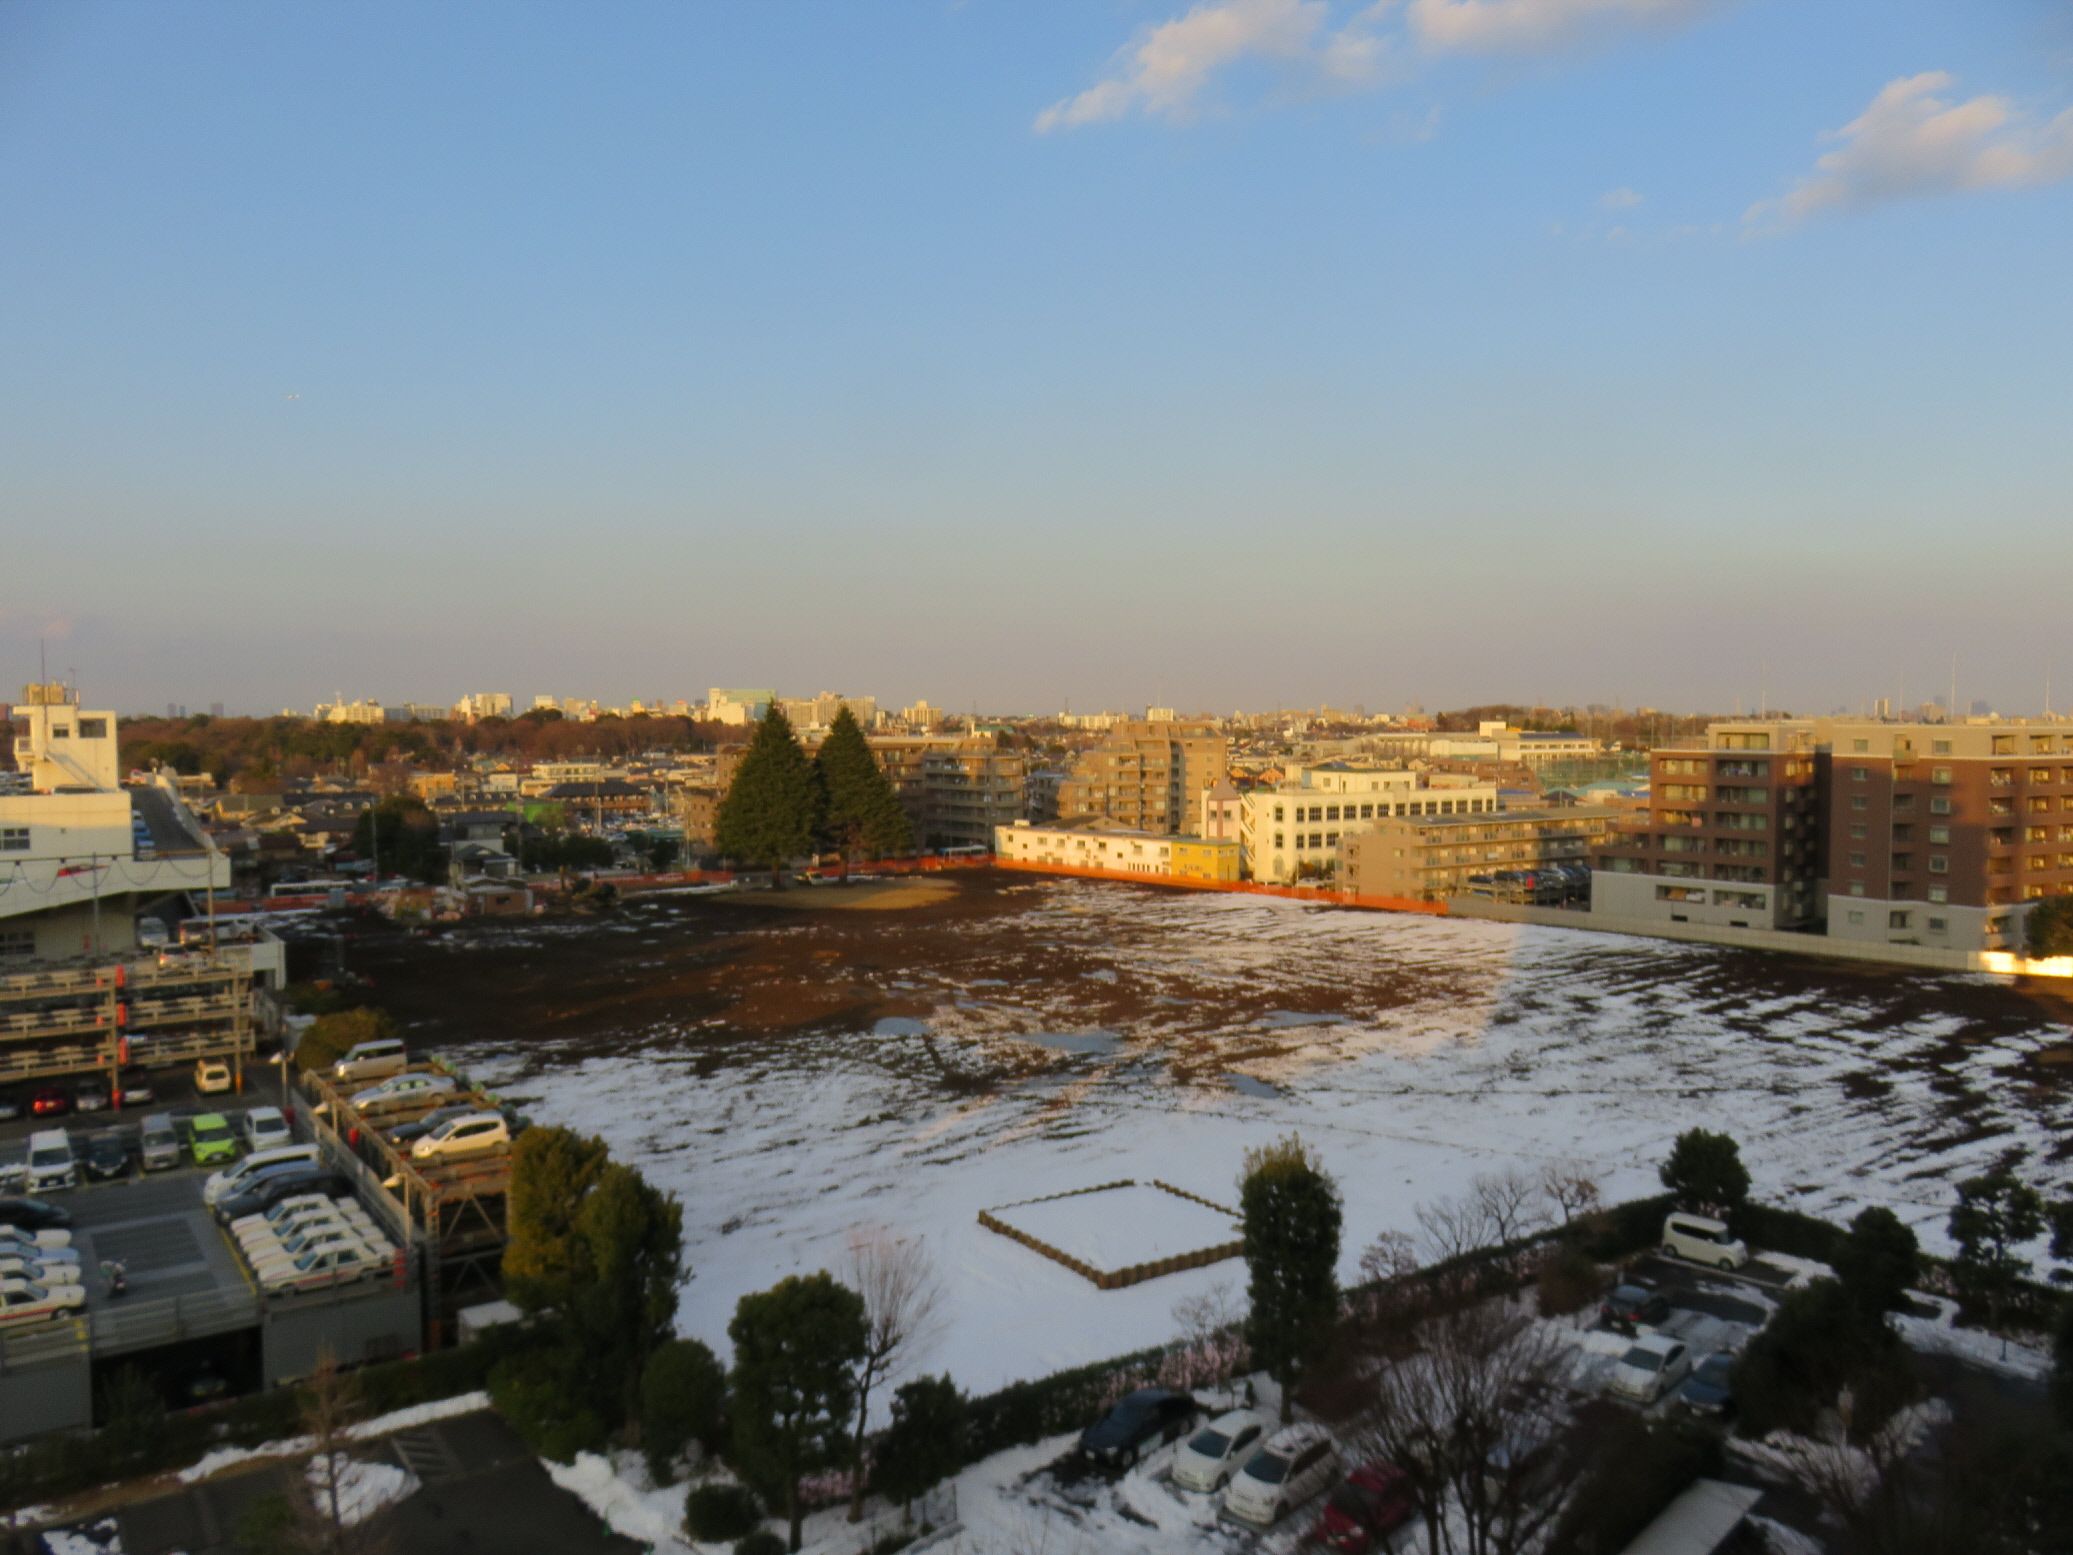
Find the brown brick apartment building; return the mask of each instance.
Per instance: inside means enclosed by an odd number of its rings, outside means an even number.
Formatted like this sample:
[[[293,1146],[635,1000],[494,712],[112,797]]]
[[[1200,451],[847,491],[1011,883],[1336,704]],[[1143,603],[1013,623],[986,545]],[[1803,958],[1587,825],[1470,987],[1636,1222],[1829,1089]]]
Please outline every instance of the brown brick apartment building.
[[[2073,891],[2073,727],[2043,724],[1927,725],[1835,721],[1821,727],[1830,767],[1831,798],[1827,842],[1828,934],[1839,938],[1960,949],[2020,949],[2028,904]]]
[[[1224,736],[1209,724],[1132,720],[1114,726],[1100,744],[1082,753],[1058,791],[1058,819],[1067,824],[1105,818],[1135,830],[1167,835],[1188,831],[1195,825],[1200,795],[1228,778],[1228,749]]]
[[[1340,840],[1340,885],[1360,895],[1437,901],[1473,890],[1478,877],[1488,878],[1500,871],[1538,871],[1553,863],[1588,864],[1610,836],[1616,812],[1607,806],[1571,806],[1558,808],[1449,815],[1403,815],[1380,820],[1371,826],[1346,832]]]
[[[1758,721],[1710,725],[1703,748],[1668,748],[1652,752],[1650,799],[1646,816],[1618,822],[1594,862],[1593,913],[1616,917],[1751,928],[1793,928],[1813,923],[1820,911],[1818,880],[1823,867],[1818,734],[1812,721]]]

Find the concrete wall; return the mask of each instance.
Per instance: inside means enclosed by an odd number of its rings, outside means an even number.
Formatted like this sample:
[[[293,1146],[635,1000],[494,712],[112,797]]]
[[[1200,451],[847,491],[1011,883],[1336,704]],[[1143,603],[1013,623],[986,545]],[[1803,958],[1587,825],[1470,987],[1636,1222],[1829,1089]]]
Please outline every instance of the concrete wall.
[[[423,1350],[421,1298],[416,1287],[382,1284],[341,1299],[316,1298],[307,1305],[286,1301],[269,1305],[262,1321],[262,1350],[265,1386],[272,1387],[311,1375],[326,1348],[340,1364],[353,1365]]]
[[[0,1443],[23,1441],[50,1433],[86,1429],[92,1425],[91,1365],[83,1346],[76,1355],[30,1366],[0,1368]]]

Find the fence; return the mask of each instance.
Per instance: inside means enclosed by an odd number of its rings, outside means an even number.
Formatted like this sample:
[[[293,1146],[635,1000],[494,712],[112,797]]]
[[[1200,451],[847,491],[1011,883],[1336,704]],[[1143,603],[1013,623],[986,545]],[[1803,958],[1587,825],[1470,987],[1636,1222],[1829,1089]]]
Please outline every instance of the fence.
[[[989,861],[993,867],[1016,872],[1113,881],[1122,883],[1187,890],[1283,898],[1321,906],[1445,916],[1451,911],[1447,903],[1363,894],[1326,888],[1253,881],[1212,881],[1161,874],[1143,874],[1089,867],[997,858]]]

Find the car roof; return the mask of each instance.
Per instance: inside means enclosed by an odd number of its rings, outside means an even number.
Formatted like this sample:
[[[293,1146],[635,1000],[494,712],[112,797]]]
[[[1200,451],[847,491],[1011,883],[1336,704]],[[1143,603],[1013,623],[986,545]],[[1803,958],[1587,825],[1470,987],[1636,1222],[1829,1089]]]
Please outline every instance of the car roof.
[[[1640,1349],[1657,1354],[1667,1354],[1671,1349],[1683,1347],[1684,1341],[1674,1336],[1665,1334],[1648,1334],[1637,1337],[1630,1344],[1629,1349]]]
[[[1229,1434],[1249,1424],[1263,1423],[1262,1418],[1257,1412],[1245,1409],[1233,1409],[1218,1415],[1209,1422],[1210,1427]]]
[[[1282,1427],[1265,1442],[1263,1450],[1282,1455],[1297,1452],[1327,1437],[1322,1427],[1304,1423],[1296,1423]]]

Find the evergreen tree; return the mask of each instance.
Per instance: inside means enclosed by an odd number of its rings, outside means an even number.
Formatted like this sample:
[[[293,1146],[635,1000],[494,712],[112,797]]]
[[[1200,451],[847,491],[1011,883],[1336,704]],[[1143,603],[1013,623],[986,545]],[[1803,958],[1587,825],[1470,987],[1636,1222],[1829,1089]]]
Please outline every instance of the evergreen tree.
[[[514,1141],[507,1204],[507,1241],[501,1262],[508,1294],[517,1305],[530,1312],[565,1309],[576,1287],[588,1277],[584,1247],[576,1226],[583,1203],[608,1162],[604,1142],[561,1127],[532,1127]]]
[[[911,1503],[963,1466],[967,1429],[967,1402],[950,1377],[923,1377],[903,1384],[894,1393],[891,1424],[879,1442],[872,1470],[874,1488],[903,1507],[903,1519],[911,1519]]]
[[[1916,1235],[1887,1208],[1873,1207],[1860,1212],[1851,1223],[1849,1234],[1833,1259],[1836,1274],[1847,1295],[1870,1317],[1905,1308],[1905,1292],[1917,1278],[1919,1252]]]
[[[682,1210],[674,1198],[650,1186],[634,1168],[607,1162],[581,1206],[575,1227],[591,1277],[575,1290],[565,1311],[578,1346],[591,1361],[601,1388],[617,1386],[617,1417],[631,1421],[639,1416],[639,1387],[650,1356],[671,1337],[681,1276]]]
[[[826,801],[825,834],[843,854],[845,869],[855,855],[883,857],[909,850],[913,845],[911,826],[887,776],[867,743],[862,729],[846,704],[841,706],[827,736],[813,760]]]
[[[2045,1228],[2044,1205],[2036,1191],[2017,1179],[2010,1165],[2005,1162],[1990,1173],[1961,1182],[1946,1229],[1958,1248],[1952,1270],[1961,1293],[1969,1299],[1985,1302],[1991,1329],[2000,1330],[2003,1304],[2030,1266],[2019,1250],[2021,1245],[2040,1235]]]
[[[717,812],[715,828],[716,847],[723,856],[770,868],[774,885],[781,886],[784,865],[812,851],[820,828],[823,798],[814,769],[781,709],[774,702],[760,723],[732,783]]]
[[[649,1358],[641,1377],[640,1429],[642,1445],[655,1484],[668,1483],[676,1461],[693,1441],[716,1449],[725,1406],[725,1372],[711,1350],[697,1339],[666,1340]]]
[[[1326,1343],[1337,1314],[1336,1266],[1341,1236],[1341,1201],[1336,1185],[1295,1134],[1286,1139],[1247,1153],[1241,1188],[1244,1257],[1248,1268],[1250,1309],[1246,1333],[1254,1359],[1282,1385],[1282,1419],[1291,1419],[1294,1386],[1304,1368]]]
[[[803,1513],[798,1490],[802,1476],[842,1461],[846,1453],[845,1427],[853,1404],[853,1368],[866,1346],[864,1299],[822,1271],[810,1276],[790,1276],[768,1291],[743,1296],[728,1329],[736,1355],[731,1379],[736,1463],[771,1503],[784,1506],[789,1523],[789,1549],[799,1551]]]
[[[1750,1184],[1749,1174],[1740,1160],[1738,1146],[1731,1136],[1696,1128],[1678,1136],[1671,1154],[1658,1171],[1663,1185],[1677,1195],[1682,1208],[1729,1218],[1746,1200]]]

